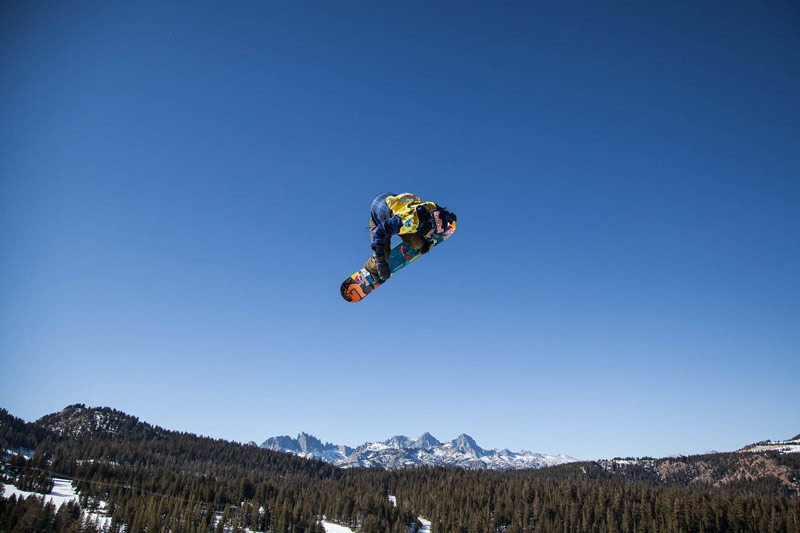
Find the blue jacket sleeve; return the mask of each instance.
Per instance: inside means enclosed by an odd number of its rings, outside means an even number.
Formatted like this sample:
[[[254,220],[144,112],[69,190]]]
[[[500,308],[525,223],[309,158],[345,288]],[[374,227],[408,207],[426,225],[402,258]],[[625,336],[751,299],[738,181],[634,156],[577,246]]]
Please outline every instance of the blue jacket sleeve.
[[[395,215],[382,222],[373,230],[372,235],[371,247],[374,253],[382,253],[385,240],[393,235],[398,234],[402,226],[402,221],[400,217]]]

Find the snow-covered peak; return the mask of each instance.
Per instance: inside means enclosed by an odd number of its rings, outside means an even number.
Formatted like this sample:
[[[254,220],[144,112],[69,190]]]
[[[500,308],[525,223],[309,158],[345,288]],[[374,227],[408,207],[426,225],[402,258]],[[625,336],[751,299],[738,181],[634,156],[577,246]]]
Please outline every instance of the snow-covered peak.
[[[302,432],[297,438],[298,445],[303,453],[308,453],[313,450],[333,446],[329,444],[325,445],[318,439],[304,432]]]
[[[441,445],[441,442],[439,441],[429,433],[425,433],[413,439],[403,435],[397,435],[381,443],[367,443],[362,447],[374,450],[380,448],[379,444],[392,449],[426,449]]]
[[[302,457],[319,459],[333,463],[336,461],[342,460],[352,453],[352,449],[346,446],[341,446],[329,443],[324,443],[315,437],[302,431],[297,438],[293,438],[286,436],[271,437],[261,444],[261,448],[287,453],[291,453]]]
[[[481,457],[485,455],[484,450],[475,442],[473,438],[465,434],[461,434],[455,439],[451,441],[452,446],[459,451],[468,455],[473,455],[476,457]]]
[[[413,440],[412,448],[424,449],[438,446],[442,443],[430,434],[430,433],[426,432],[425,433]]]
[[[411,447],[413,441],[408,437],[401,435],[396,435],[382,443],[388,447],[394,448],[398,449]]]
[[[454,466],[470,469],[506,470],[511,469],[533,469],[571,462],[576,459],[562,455],[549,455],[527,452],[514,453],[508,450],[486,450],[480,447],[472,437],[463,433],[451,441],[443,443],[427,432],[413,439],[403,435],[397,435],[381,442],[368,442],[354,449],[344,446],[325,443],[310,435],[301,433],[296,440],[289,437],[274,437],[265,441],[262,447],[276,451],[291,453],[304,457],[320,459],[341,467],[377,467],[390,469],[421,465],[440,466]]]

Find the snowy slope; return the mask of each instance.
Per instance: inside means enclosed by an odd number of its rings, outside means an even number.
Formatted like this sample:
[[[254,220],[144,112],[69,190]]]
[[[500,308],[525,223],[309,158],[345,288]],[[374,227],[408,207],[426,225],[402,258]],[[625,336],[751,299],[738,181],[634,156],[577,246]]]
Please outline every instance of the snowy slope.
[[[739,450],[741,452],[757,452],[775,451],[781,453],[800,453],[800,438],[796,438],[788,441],[764,441],[751,445]]]
[[[52,503],[57,509],[62,505],[72,501],[79,502],[79,497],[70,480],[54,478],[54,487],[51,493],[44,496],[45,503]],[[4,492],[3,497],[8,499],[15,495],[17,499],[26,498],[33,495],[39,498],[43,497],[41,494],[19,490],[14,485],[4,484],[0,483],[4,488]],[[102,511],[106,506],[105,502],[101,502],[100,509],[97,513],[92,513],[84,510],[87,515],[101,527],[110,526],[111,518]]]

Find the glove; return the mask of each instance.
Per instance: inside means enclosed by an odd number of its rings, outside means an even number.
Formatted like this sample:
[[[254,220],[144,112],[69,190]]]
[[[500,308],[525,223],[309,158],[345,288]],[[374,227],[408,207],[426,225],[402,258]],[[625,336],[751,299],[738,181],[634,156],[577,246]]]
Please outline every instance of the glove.
[[[420,254],[424,254],[428,252],[430,248],[430,242],[426,239],[422,239],[424,240],[424,242],[421,248],[417,250]]]
[[[391,271],[387,262],[384,256],[380,256],[376,254],[375,259],[376,266],[378,273],[378,282],[382,283],[389,279],[391,275]]]
[[[456,214],[450,211],[445,207],[440,207],[443,217],[444,220],[446,225],[452,222],[456,222],[457,220]]]

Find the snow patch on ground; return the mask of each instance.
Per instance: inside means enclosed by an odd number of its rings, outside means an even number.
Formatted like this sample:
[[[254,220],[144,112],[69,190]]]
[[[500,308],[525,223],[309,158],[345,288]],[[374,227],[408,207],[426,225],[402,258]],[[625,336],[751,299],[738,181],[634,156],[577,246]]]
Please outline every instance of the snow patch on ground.
[[[776,451],[782,454],[795,453],[800,453],[800,440],[792,440],[790,441],[783,441],[775,442],[769,441],[753,445],[740,450],[740,452],[753,452],[755,453],[771,451]]]
[[[324,520],[321,523],[326,532],[327,533],[354,533],[352,529]],[[423,526],[419,533],[431,533],[431,521],[418,517]],[[395,506],[397,506],[397,500],[396,496],[388,496],[390,502]]]
[[[51,493],[44,495],[37,493],[19,490],[16,486],[7,484],[0,483],[5,489],[3,497],[8,500],[13,494],[18,499],[23,498],[27,498],[32,495],[40,498],[44,497],[45,503],[52,503],[57,509],[62,505],[72,501],[79,502],[79,497],[70,480],[64,479],[54,478],[54,487]],[[111,518],[107,516],[103,510],[105,509],[107,504],[104,502],[100,502],[101,511],[97,512],[90,512],[84,509],[84,513],[101,527],[110,526]]]
[[[6,459],[16,456],[21,456],[28,460],[32,458],[34,454],[33,450],[22,448],[14,450],[10,449],[5,449],[4,454]]]
[[[323,520],[321,523],[326,533],[355,533],[351,529],[334,523]]]
[[[20,490],[14,485],[0,483],[4,488],[4,498],[8,499],[15,495],[17,499],[26,498],[33,495],[40,498],[44,497],[46,503],[52,503],[57,509],[62,505],[72,501],[79,502],[79,496],[69,479],[54,478],[54,487],[51,493],[46,495]],[[104,502],[100,502],[100,509],[97,513],[84,510],[85,514],[101,528],[110,527],[111,517],[107,516],[104,511],[108,505]],[[326,533],[354,533],[352,529],[323,519],[321,524]],[[419,521],[424,525],[419,533],[431,533],[431,522],[419,516]],[[393,505],[397,506],[397,496],[388,496],[389,500]]]

